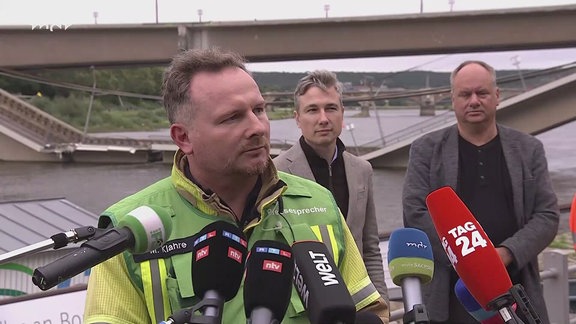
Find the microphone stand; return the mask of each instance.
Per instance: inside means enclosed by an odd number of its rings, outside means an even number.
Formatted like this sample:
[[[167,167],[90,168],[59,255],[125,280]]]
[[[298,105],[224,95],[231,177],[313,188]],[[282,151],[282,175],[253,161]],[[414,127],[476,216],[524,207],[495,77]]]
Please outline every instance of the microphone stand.
[[[542,321],[532,305],[522,285],[520,284],[516,284],[509,290],[515,301],[516,301],[517,307],[519,307],[525,317],[528,321],[529,324],[541,324]]]
[[[487,309],[497,311],[504,322],[508,324],[525,324],[512,309],[512,305],[515,303],[527,320],[529,324],[541,324],[542,322],[532,305],[524,290],[523,285],[517,284],[510,288],[509,292],[502,295],[487,304]]]
[[[70,243],[76,243],[80,241],[85,240],[95,235],[99,229],[97,229],[92,226],[84,226],[66,232],[55,234],[49,239],[9,252],[0,255],[0,265],[15,259],[35,253],[39,251],[51,248],[56,249],[62,248]]]
[[[429,317],[425,306],[422,302],[422,299],[420,287],[420,279],[416,278],[407,277],[402,280],[402,292],[404,297],[405,313],[403,316],[403,323],[426,324],[430,323]],[[411,305],[413,305],[411,310],[406,309]]]
[[[424,304],[417,304],[413,306],[413,309],[407,312],[403,315],[403,323],[426,324],[430,323],[429,317],[426,308]]]
[[[160,324],[221,324],[223,311],[224,301],[216,296],[209,296],[208,291],[204,297],[200,302],[189,308],[178,311],[169,317],[167,321],[160,322]],[[198,315],[197,312],[203,312],[207,314]]]

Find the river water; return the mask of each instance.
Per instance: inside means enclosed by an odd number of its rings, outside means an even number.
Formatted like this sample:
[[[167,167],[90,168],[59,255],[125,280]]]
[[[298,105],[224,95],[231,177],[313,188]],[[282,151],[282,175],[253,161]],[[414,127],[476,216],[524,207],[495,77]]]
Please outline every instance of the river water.
[[[169,175],[171,166],[166,164],[77,164],[0,162],[0,201],[15,201],[50,198],[65,198],[85,209],[96,214],[118,200],[160,179]],[[570,203],[576,191],[576,121],[536,136],[544,143],[548,159],[550,172],[554,188],[561,204]],[[384,235],[402,226],[401,201],[401,190],[406,169],[374,169],[374,186],[376,209],[379,220],[379,233]],[[351,111],[345,118],[345,124],[354,124],[353,130],[344,130],[341,138],[347,146],[369,142],[380,137],[380,133],[389,134],[430,117],[419,117],[417,111],[385,111],[380,117],[380,128],[376,118],[354,118]],[[299,131],[293,120],[271,121],[271,140],[292,143],[298,139]],[[562,217],[560,230],[565,231],[569,227],[566,213]],[[168,134],[165,129],[148,136],[160,136]]]

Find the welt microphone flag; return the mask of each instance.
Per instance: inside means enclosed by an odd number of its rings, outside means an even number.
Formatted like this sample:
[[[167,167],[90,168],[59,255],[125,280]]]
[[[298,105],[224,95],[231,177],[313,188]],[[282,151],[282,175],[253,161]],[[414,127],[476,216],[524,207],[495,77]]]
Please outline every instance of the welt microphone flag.
[[[292,246],[292,253],[295,263],[293,282],[304,307],[307,310],[310,323],[315,324],[350,324],[355,322],[356,308],[349,291],[329,251],[324,243],[317,241],[297,241]]]
[[[452,265],[472,295],[484,309],[488,309],[488,303],[500,296],[507,293],[512,286],[512,284],[505,267],[493,245],[485,232],[469,210],[451,187],[442,187],[430,193],[426,199],[426,203],[442,245]]]

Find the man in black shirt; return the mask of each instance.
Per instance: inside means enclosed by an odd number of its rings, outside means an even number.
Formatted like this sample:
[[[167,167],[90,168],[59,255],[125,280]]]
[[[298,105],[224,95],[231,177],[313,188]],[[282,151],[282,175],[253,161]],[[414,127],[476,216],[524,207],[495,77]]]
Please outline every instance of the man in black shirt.
[[[457,67],[451,75],[452,102],[457,121],[456,125],[424,135],[412,143],[403,192],[404,226],[423,229],[430,238],[434,253],[435,264],[433,280],[423,287],[423,299],[432,323],[477,323],[457,301],[453,288],[458,276],[450,264],[442,247],[426,206],[425,199],[430,192],[443,186],[451,186],[474,215],[493,243],[514,284],[521,283],[543,323],[549,322],[540,282],[537,256],[554,239],[558,228],[559,214],[556,197],[552,188],[547,168],[547,163],[542,143],[534,137],[497,124],[496,111],[500,100],[494,68],[482,61],[466,61]],[[490,271],[490,265],[478,265],[478,271]]]

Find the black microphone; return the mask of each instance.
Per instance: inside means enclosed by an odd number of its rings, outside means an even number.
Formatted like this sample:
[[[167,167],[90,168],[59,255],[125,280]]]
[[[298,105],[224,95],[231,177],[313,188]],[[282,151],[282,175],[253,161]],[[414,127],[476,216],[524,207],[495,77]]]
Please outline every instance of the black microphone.
[[[292,248],[293,256],[295,261],[294,282],[295,287],[306,310],[307,310],[309,319],[312,324],[322,324],[343,323],[352,324],[355,322],[356,310],[354,303],[339,271],[334,262],[332,257],[323,243],[316,241],[301,241],[293,243]]]
[[[263,324],[280,323],[284,317],[289,303],[292,289],[292,280],[294,273],[294,262],[292,256],[292,249],[286,244],[281,242],[268,240],[260,240],[255,243],[250,251],[246,263],[246,271],[244,283],[244,305],[247,323],[256,324]]]
[[[192,268],[193,288],[196,295],[203,299],[204,306],[200,310],[203,315],[222,319],[223,303],[230,300],[236,296],[242,280],[247,251],[247,242],[243,233],[236,225],[223,221],[218,221],[208,225],[199,232],[198,237],[193,244]]]
[[[33,283],[42,290],[47,290],[68,279],[128,249],[135,254],[143,253],[160,247],[170,236],[172,228],[171,216],[169,212],[162,207],[149,205],[139,207],[130,212],[118,222],[118,226],[105,231],[82,244],[79,248],[49,264],[35,269],[32,278]]]

